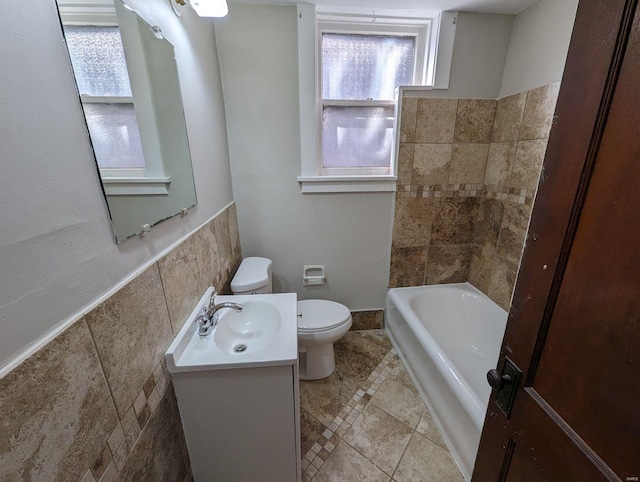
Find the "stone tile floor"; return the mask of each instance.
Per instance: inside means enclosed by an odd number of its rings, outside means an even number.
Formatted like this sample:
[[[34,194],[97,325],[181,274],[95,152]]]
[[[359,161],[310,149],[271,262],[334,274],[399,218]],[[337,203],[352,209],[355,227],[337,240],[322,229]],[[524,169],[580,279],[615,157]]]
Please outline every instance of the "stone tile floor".
[[[301,431],[303,482],[420,481],[465,481],[402,363],[397,356],[383,330],[363,331],[350,331],[334,345],[336,357],[336,370],[329,378],[316,381],[300,381]]]

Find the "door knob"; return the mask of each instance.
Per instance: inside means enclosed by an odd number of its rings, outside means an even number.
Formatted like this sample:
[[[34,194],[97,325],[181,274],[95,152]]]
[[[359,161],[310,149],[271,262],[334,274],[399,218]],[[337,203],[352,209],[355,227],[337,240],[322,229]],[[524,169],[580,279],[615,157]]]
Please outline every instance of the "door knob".
[[[496,369],[492,369],[487,372],[487,380],[490,386],[497,391],[501,390],[504,385],[512,382],[512,377],[508,374],[501,375]]]

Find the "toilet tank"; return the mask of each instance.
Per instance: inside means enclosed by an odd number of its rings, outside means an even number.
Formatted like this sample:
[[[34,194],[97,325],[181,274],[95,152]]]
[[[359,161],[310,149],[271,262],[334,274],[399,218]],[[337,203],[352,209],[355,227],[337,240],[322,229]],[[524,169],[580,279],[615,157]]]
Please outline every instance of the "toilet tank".
[[[272,293],[272,262],[269,258],[255,257],[246,257],[241,263],[231,283],[231,289],[234,294],[267,294]]]

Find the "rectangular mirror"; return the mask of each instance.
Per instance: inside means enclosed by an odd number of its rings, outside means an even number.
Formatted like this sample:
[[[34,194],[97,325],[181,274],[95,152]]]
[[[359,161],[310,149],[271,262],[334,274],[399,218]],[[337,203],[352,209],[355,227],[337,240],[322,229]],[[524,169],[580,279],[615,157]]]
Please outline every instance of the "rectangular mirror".
[[[159,27],[150,25],[119,0],[57,0],[65,37],[78,90],[111,218],[116,241],[120,242],[143,231],[145,225],[152,226],[195,205],[196,197],[189,147],[174,49]]]

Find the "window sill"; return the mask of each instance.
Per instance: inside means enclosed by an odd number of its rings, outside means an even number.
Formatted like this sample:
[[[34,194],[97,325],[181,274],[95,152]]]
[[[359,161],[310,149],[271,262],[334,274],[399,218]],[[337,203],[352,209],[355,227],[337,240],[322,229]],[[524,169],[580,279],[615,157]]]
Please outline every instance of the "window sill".
[[[104,176],[102,180],[106,196],[125,196],[148,195],[168,195],[171,178],[167,177],[108,177]]]
[[[366,175],[364,176],[299,176],[297,179],[303,194],[320,193],[336,193],[359,192],[396,192],[396,186],[397,176],[389,175]]]

